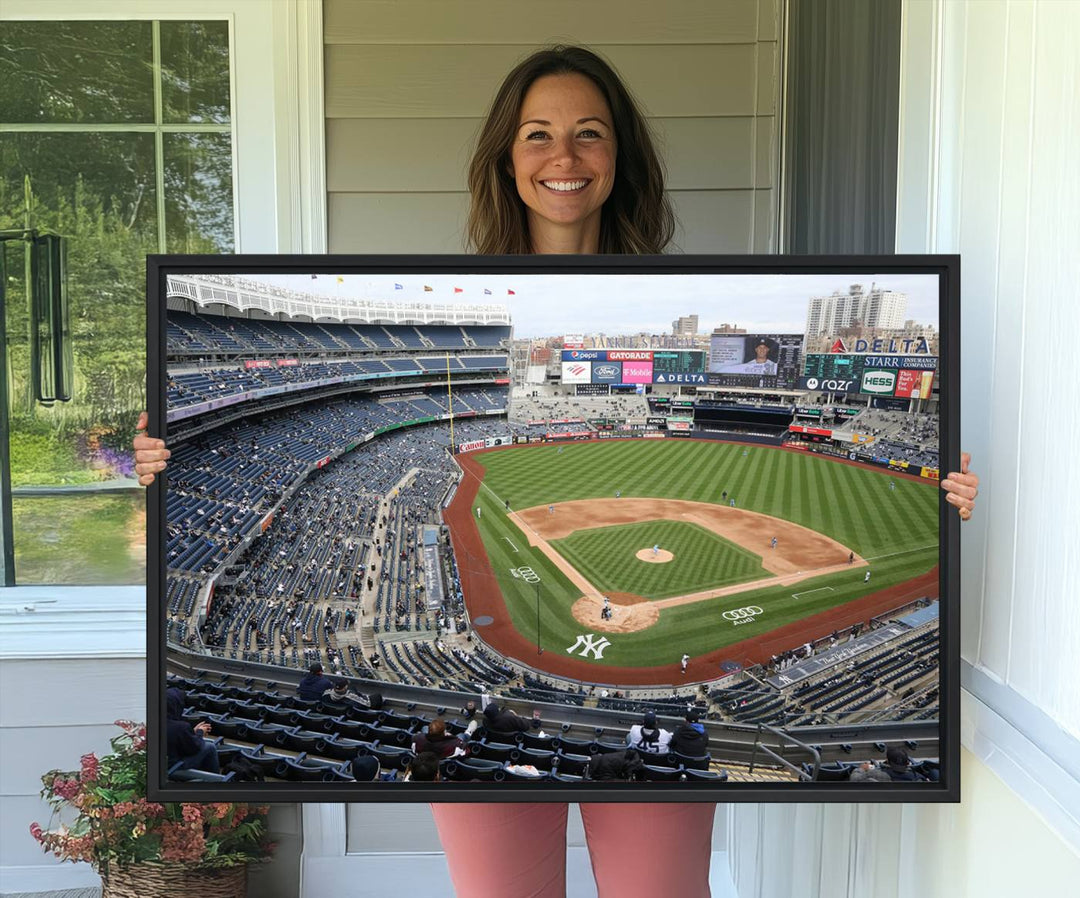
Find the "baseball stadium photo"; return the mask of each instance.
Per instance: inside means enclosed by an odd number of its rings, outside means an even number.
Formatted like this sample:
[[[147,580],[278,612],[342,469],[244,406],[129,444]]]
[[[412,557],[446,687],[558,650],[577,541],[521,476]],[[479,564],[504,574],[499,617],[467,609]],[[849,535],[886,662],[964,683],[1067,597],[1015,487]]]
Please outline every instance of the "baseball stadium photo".
[[[163,272],[157,310],[166,353],[156,361],[170,454],[161,500],[163,671],[160,706],[166,791],[208,781],[280,795],[347,800],[402,782],[435,782],[439,788],[520,789],[561,797],[576,784],[635,783],[643,798],[660,788],[744,790],[785,783],[796,795],[821,783],[942,784],[940,713],[939,276],[897,270],[878,273],[557,274],[456,269],[388,274],[342,267],[250,274],[215,259],[202,274]]]

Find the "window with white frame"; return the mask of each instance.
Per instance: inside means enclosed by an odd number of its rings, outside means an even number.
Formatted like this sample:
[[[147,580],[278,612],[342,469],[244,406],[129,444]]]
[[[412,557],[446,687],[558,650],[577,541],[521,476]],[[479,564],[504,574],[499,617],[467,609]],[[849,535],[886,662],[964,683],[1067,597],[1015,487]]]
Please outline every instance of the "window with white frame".
[[[136,416],[145,403],[145,254],[158,252],[215,253],[236,251],[230,23],[225,19],[117,21],[5,21],[0,44],[0,232],[46,231],[67,237],[67,272],[74,379],[71,401],[46,405],[34,400],[29,381],[30,347],[23,241],[5,240],[5,329],[15,565],[18,583],[139,583],[145,579],[144,496],[133,480],[129,446]]]

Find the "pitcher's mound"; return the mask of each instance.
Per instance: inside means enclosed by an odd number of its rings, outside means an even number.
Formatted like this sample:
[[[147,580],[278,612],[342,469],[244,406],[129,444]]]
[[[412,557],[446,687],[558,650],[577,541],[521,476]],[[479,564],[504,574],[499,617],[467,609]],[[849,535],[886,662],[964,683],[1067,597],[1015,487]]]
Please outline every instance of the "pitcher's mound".
[[[652,563],[664,563],[673,560],[674,556],[670,551],[660,549],[655,555],[652,548],[648,548],[637,551],[636,558],[640,560]]]

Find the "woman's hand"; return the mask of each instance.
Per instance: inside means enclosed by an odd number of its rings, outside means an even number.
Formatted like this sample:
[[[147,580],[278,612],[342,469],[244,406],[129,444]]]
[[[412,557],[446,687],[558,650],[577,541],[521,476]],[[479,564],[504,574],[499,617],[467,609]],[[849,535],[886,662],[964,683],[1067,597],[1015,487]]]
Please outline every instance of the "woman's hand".
[[[135,457],[135,471],[138,476],[138,480],[141,485],[147,486],[153,482],[156,474],[166,469],[166,461],[171,455],[163,440],[149,437],[145,434],[148,424],[148,416],[145,411],[140,413],[136,428],[137,432],[133,442],[133,446]]]
[[[978,492],[979,476],[969,471],[970,453],[961,453],[961,472],[950,472],[940,485],[942,489],[946,491],[946,500],[957,507],[962,521],[970,519]]]

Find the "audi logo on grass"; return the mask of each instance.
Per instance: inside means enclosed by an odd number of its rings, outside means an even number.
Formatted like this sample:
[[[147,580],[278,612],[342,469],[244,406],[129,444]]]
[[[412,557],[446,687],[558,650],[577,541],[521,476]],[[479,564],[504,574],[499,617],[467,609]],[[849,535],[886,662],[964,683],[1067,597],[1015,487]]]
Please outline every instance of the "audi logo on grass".
[[[727,620],[731,621],[735,626],[747,623],[752,622],[756,616],[763,614],[763,609],[757,605],[752,605],[723,612],[722,617]]]

